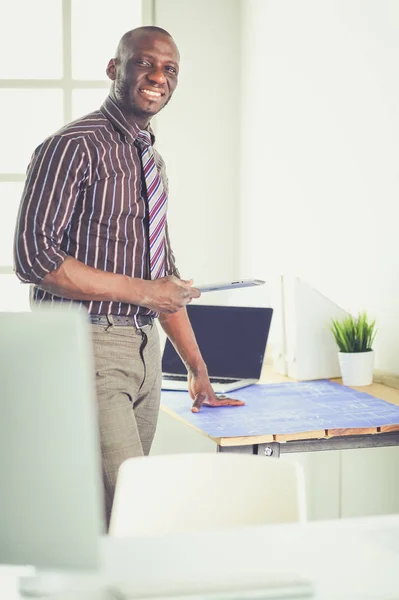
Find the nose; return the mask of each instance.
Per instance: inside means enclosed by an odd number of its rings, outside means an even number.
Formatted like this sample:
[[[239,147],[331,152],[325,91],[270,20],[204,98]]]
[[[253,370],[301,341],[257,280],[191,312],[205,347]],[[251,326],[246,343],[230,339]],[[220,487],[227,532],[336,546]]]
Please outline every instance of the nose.
[[[166,83],[166,78],[164,73],[162,69],[158,67],[154,67],[147,75],[147,77],[150,81],[159,85],[164,85],[162,84]]]

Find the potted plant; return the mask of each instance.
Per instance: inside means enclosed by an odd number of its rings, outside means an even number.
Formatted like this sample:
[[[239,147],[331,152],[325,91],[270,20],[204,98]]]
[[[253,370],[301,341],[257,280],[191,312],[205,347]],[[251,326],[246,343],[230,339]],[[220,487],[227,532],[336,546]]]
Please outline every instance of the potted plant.
[[[370,321],[365,311],[361,312],[356,319],[351,315],[345,317],[341,320],[332,319],[330,328],[333,334],[339,350],[338,354],[342,378],[344,385],[353,386],[363,386],[370,385],[373,380],[374,352],[372,348],[376,333],[375,321]]]

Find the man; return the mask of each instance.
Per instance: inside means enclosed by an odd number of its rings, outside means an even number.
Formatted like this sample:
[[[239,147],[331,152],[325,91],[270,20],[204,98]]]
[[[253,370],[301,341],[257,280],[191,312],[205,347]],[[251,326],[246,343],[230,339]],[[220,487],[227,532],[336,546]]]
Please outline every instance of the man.
[[[198,412],[202,404],[213,406],[240,405],[244,403],[230,399],[217,399],[210,384],[206,368],[189,322],[185,306],[200,294],[190,281],[180,279],[171,249],[166,218],[167,182],[163,160],[154,148],[154,136],[149,126],[150,121],[170,100],[178,83],[179,52],[170,34],[158,27],[142,27],[126,33],[119,43],[115,57],[109,61],[106,72],[112,82],[110,94],[100,109],[66,126],[37,147],[30,163],[15,234],[15,270],[21,281],[34,284],[33,303],[72,302],[88,310],[93,339],[107,522],[110,516],[118,468],[124,459],[149,453],[159,412],[161,376],[159,338],[153,322],[156,316],[186,365],[193,411]]]

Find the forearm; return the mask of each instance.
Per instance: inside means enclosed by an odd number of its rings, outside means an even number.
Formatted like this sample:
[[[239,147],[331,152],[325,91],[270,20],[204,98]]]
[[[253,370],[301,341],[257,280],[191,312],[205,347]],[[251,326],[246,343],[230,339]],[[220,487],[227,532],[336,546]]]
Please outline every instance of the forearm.
[[[88,266],[72,257],[67,257],[58,268],[45,276],[39,285],[43,289],[55,295],[74,300],[101,301],[108,301],[123,302],[140,305],[145,301],[147,281],[104,271]]]
[[[174,346],[187,368],[197,374],[202,371],[206,371],[206,367],[199,348],[185,308],[182,309],[172,314],[161,314],[159,318],[162,327]]]

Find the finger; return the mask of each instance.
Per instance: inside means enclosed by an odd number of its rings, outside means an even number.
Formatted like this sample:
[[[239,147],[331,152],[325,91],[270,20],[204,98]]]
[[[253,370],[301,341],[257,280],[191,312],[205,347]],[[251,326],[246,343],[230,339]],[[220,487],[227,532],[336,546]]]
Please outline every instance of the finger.
[[[203,393],[200,393],[196,394],[195,399],[192,406],[191,411],[196,413],[197,411],[198,413],[202,405],[206,400],[207,399],[207,395]]]
[[[185,297],[189,297],[190,299],[199,297],[201,294],[199,290],[197,288],[189,287],[184,290],[183,295]]]
[[[214,398],[216,399],[210,402],[209,401],[209,406],[215,407],[222,406],[244,406],[245,402],[239,400],[228,398]]]
[[[190,290],[192,289],[185,289],[187,290],[181,292],[181,300],[183,304],[183,305],[187,304],[191,302],[193,298],[199,297],[199,294],[194,293]]]
[[[192,298],[189,294],[185,293],[183,293],[181,297],[181,306],[183,307],[192,302]]]
[[[192,279],[188,280],[178,279],[178,283],[183,286],[186,287],[191,287],[193,283],[193,281]]]

